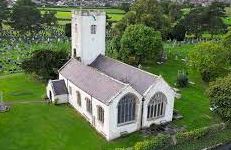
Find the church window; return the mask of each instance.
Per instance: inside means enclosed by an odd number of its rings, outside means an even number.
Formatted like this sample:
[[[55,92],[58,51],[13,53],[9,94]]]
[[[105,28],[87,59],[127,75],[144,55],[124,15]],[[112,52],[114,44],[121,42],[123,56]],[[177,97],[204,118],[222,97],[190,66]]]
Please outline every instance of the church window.
[[[70,85],[69,88],[69,94],[72,95],[72,89]]]
[[[147,118],[150,119],[154,119],[162,117],[165,115],[165,111],[167,100],[166,96],[161,92],[159,92],[155,94],[151,99],[148,105],[147,112]]]
[[[85,98],[86,102],[86,108],[89,113],[92,114],[92,102],[89,98]]]
[[[76,92],[77,98],[77,103],[80,107],[81,105],[81,95],[79,91]]]
[[[117,119],[118,124],[122,124],[127,123],[134,121],[135,121],[136,109],[136,99],[135,95],[131,94],[128,94],[126,95],[122,98],[121,99],[118,104],[118,121]]]
[[[102,123],[104,123],[104,111],[102,107],[100,106],[97,107],[97,111],[98,117],[97,115],[98,120]]]
[[[91,34],[96,34],[96,25],[91,25]]]

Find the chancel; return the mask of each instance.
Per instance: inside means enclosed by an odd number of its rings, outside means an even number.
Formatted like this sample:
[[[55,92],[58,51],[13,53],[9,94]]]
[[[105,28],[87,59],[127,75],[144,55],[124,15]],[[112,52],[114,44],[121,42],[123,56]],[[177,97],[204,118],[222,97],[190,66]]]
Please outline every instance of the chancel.
[[[47,95],[52,102],[61,103],[69,103],[101,134],[105,137],[108,141],[119,137],[124,134],[127,134],[148,127],[152,124],[158,124],[172,121],[173,113],[175,92],[161,76],[155,75],[106,56],[105,55],[105,37],[106,17],[105,12],[96,10],[81,10],[79,11],[73,11],[72,16],[72,58],[59,69],[59,79],[55,80],[50,80],[47,86]]]

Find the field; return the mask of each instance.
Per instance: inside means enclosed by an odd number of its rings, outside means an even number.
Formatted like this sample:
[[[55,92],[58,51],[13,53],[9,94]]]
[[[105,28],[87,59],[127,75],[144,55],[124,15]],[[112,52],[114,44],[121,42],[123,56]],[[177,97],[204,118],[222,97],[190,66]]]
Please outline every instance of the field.
[[[41,13],[43,13],[47,10],[54,11],[56,11],[56,16],[58,19],[59,24],[63,24],[70,23],[71,17],[71,11],[74,10],[79,10],[79,8],[73,7],[62,7],[58,8],[60,7],[55,8],[51,7],[43,7],[39,8],[41,11]],[[101,9],[99,10],[104,10],[109,17],[111,17],[111,20],[114,21],[118,21],[122,18],[125,13],[123,10],[110,8],[104,8],[106,9]]]

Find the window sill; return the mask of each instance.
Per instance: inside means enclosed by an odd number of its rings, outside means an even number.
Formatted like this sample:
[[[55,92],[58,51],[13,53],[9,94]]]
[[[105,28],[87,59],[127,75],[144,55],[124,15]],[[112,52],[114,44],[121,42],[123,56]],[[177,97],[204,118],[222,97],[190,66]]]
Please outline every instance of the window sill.
[[[117,124],[117,127],[119,127],[131,124],[136,123],[136,121],[134,120],[132,121],[131,121],[123,123]]]
[[[160,117],[151,118],[147,118],[147,121],[151,121],[159,119],[164,117],[166,116],[158,116]]]

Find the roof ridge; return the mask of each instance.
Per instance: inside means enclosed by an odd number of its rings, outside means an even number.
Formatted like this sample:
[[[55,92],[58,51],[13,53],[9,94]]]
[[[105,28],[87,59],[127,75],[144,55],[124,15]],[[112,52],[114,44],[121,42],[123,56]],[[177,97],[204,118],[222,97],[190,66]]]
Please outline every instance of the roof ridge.
[[[103,56],[109,59],[117,62],[121,64],[123,64],[130,67],[143,72],[148,74],[154,77],[157,77],[158,79],[159,76],[155,74],[149,72],[138,68],[131,65],[125,63],[116,59],[114,59],[104,55],[100,55]]]
[[[95,68],[88,65],[85,65],[78,61],[79,60],[74,59],[74,61],[75,61],[81,65],[86,67],[96,72],[97,73],[98,73],[116,82],[123,85],[129,85],[116,79],[106,74]]]

